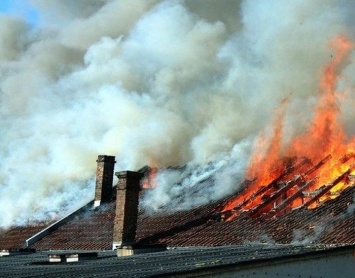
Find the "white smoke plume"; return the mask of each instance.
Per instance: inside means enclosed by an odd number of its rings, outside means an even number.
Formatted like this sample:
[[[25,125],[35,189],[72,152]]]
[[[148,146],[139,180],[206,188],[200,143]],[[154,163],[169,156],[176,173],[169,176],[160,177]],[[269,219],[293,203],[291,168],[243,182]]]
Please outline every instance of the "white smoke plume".
[[[297,229],[293,231],[293,238],[291,242],[292,245],[308,245],[315,242],[323,233],[326,229],[326,226],[322,224],[323,225],[314,225],[312,228],[312,232],[300,229]]]
[[[220,199],[238,191],[244,179],[244,175],[249,158],[248,155],[250,147],[250,140],[245,140],[234,147],[229,155],[212,162],[198,166],[189,164],[182,168],[174,168],[160,169],[153,181],[158,185],[152,189],[146,191],[141,204],[145,209],[147,214],[157,212],[164,213],[172,211],[186,210]]]
[[[315,0],[311,2],[303,0],[287,1],[172,0],[74,0],[28,0],[39,12],[39,22],[30,26],[24,19],[1,15],[0,20],[0,113],[1,131],[0,160],[0,228],[23,223],[29,219],[57,217],[79,200],[88,200],[93,194],[93,176],[95,172],[95,159],[98,154],[116,155],[116,169],[137,169],[146,164],[158,167],[185,165],[196,167],[210,162],[218,169],[229,169],[223,161],[236,161],[235,171],[228,170],[233,177],[246,167],[247,160],[233,156],[236,149],[244,149],[243,158],[248,156],[252,139],[269,121],[275,107],[286,96],[292,95],[289,108],[295,120],[288,119],[288,124],[301,128],[312,115],[312,106],[316,100],[321,69],[332,56],[327,44],[334,36],[345,35],[354,42],[354,1]],[[355,73],[354,52],[344,67],[339,86],[344,92],[344,119],[349,133],[355,131],[351,120],[355,115],[351,105]],[[216,184],[205,199],[219,197],[234,189],[235,184],[222,189]],[[168,185],[169,179],[161,182]]]

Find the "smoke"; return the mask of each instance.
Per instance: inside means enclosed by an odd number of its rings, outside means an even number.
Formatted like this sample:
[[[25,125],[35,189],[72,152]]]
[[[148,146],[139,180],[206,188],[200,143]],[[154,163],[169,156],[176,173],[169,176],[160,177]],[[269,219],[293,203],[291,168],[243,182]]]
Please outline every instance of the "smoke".
[[[332,56],[327,44],[336,35],[346,35],[354,42],[354,20],[350,11],[354,8],[352,1],[273,1],[180,1],[128,0],[56,1],[28,0],[39,12],[39,21],[32,26],[23,19],[0,16],[0,111],[1,131],[0,160],[0,226],[6,227],[33,219],[55,218],[73,208],[73,202],[89,199],[93,192],[93,177],[95,170],[95,159],[98,154],[116,155],[116,169],[136,169],[146,164],[158,167],[187,165],[187,173],[163,172],[153,199],[166,193],[166,201],[185,194],[184,188],[190,184],[199,184],[200,171],[212,176],[217,183],[198,192],[198,201],[188,200],[183,204],[197,205],[210,199],[218,198],[236,190],[250,155],[253,137],[268,124],[279,101],[291,95],[289,110],[294,117],[287,119],[286,130],[291,134],[302,129],[310,118],[317,95],[319,78],[322,67]],[[355,113],[351,107],[354,78],[354,53],[344,66],[339,85],[344,95],[344,119],[348,132],[354,131],[351,119]],[[218,171],[229,174],[230,181],[216,176]],[[177,194],[169,185],[180,183]],[[186,183],[178,182],[179,178],[186,179]],[[218,182],[228,184],[223,188]]]
[[[249,159],[248,154],[250,151],[250,140],[245,140],[234,147],[229,155],[210,163],[198,166],[189,164],[182,168],[173,169],[169,168],[159,170],[154,180],[158,186],[146,191],[144,197],[141,202],[142,207],[144,207],[147,213],[161,212],[164,213],[171,211],[187,210],[220,199],[238,191],[244,179],[244,175]]]
[[[330,230],[331,228],[330,226],[326,227],[327,223],[323,223],[320,225],[313,225],[310,229],[311,231],[304,230],[300,229],[297,229],[293,231],[293,238],[291,242],[292,245],[307,245],[312,243],[318,239],[323,233],[326,229]]]
[[[350,217],[354,214],[355,208],[355,196],[353,196],[352,201],[346,204],[346,211],[345,209],[338,214],[331,214],[327,213],[323,218],[318,219],[315,223],[311,224],[306,228],[300,229],[295,229],[293,232],[293,237],[291,243],[293,245],[305,245],[310,244],[316,242],[323,236],[325,232],[330,233],[334,230],[334,226],[338,223]]]
[[[348,204],[347,213],[348,216],[350,216],[354,214],[355,210],[355,196],[354,194],[353,199],[351,204]]]

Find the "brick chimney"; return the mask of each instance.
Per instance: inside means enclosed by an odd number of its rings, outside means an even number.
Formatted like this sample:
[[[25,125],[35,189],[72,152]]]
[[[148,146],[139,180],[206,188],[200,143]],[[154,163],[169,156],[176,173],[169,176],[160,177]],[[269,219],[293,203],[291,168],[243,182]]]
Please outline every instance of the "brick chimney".
[[[118,178],[116,204],[116,210],[114,222],[113,243],[113,249],[126,245],[134,243],[136,234],[138,211],[140,184],[141,179],[144,175],[143,173],[128,171],[124,171],[115,173]]]
[[[101,202],[106,202],[112,199],[112,188],[114,168],[115,160],[115,156],[99,155],[97,161],[96,183],[95,192],[95,196],[94,207],[100,206]]]

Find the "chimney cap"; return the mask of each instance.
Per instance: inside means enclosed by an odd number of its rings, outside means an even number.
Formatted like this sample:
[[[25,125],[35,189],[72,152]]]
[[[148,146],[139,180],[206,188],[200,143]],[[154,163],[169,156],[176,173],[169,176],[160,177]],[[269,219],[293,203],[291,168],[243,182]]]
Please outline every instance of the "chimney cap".
[[[115,156],[103,155],[98,155],[98,158],[96,162],[107,162],[116,163],[115,158]]]
[[[126,177],[133,178],[139,178],[139,179],[143,177],[144,175],[144,173],[137,172],[131,171],[118,171],[120,172],[115,172],[115,174],[119,179],[122,178],[128,178]]]

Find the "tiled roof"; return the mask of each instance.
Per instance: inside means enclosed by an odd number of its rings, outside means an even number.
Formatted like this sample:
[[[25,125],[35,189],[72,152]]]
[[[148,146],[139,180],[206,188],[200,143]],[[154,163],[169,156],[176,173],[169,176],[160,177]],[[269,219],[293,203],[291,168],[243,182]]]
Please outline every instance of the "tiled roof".
[[[139,220],[138,231],[139,240],[143,243],[166,243],[171,246],[204,246],[233,245],[247,243],[257,242],[281,243],[285,244],[294,243],[301,243],[355,244],[355,215],[350,210],[353,205],[353,201],[355,194],[355,187],[351,187],[343,191],[339,197],[333,200],[329,201],[314,209],[301,208],[290,211],[280,216],[268,218],[268,215],[261,215],[253,218],[243,214],[233,220],[224,222],[215,217],[212,212],[214,207],[213,205],[207,205],[198,209],[182,213],[183,212],[162,216],[155,216],[151,218],[141,215]]]
[[[114,216],[115,208],[115,200],[94,209],[89,209],[79,215],[64,225],[60,227],[55,231],[29,247],[41,250],[58,250],[62,249],[65,250],[69,249],[74,250],[107,250],[112,249]]]
[[[278,243],[287,244],[291,243],[300,244],[316,243],[335,244],[355,244],[355,224],[354,205],[355,187],[346,188],[336,199],[327,201],[313,209],[301,208],[288,211],[280,215],[274,215],[267,213],[252,217],[246,212],[242,213],[231,221],[222,221],[221,214],[216,212],[216,208],[226,202],[223,200],[186,211],[150,214],[141,208],[138,219],[138,225],[136,238],[139,243],[164,243],[170,246],[207,246],[236,245],[248,243]],[[115,200],[94,209],[88,209],[30,247],[39,250],[60,250],[108,250],[112,249],[114,216],[115,210]],[[14,228],[0,235],[0,249],[21,248],[25,239],[36,233],[45,226]]]
[[[22,226],[12,227],[8,229],[4,230],[0,230],[0,250],[18,249],[26,247],[24,245],[26,239],[32,236],[40,231],[45,228],[48,224],[49,223],[37,223],[31,226]]]

